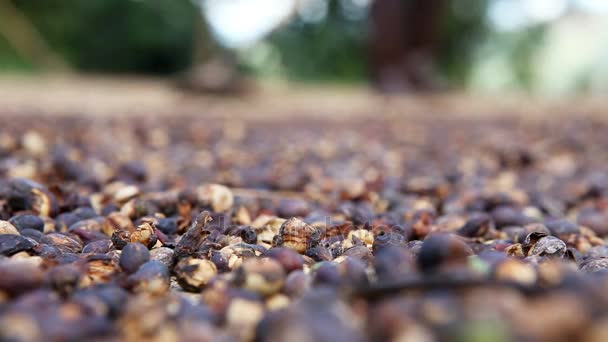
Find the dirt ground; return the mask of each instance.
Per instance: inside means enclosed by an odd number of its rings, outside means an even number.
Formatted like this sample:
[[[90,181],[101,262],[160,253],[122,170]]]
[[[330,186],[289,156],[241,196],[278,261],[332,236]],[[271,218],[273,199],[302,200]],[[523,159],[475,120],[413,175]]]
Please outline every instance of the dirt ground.
[[[478,117],[515,116],[525,119],[547,118],[552,119],[558,116],[589,115],[596,117],[604,117],[603,100],[598,97],[538,98],[527,95],[475,95],[463,93],[381,95],[368,88],[361,86],[348,87],[331,85],[294,85],[274,83],[258,84],[246,94],[238,96],[214,96],[184,92],[175,87],[171,80],[136,78],[106,78],[94,76],[64,76],[52,75],[31,77],[9,76],[0,77],[0,115],[7,116],[25,114],[62,116],[67,115],[120,116],[137,114],[144,115],[204,115],[210,117],[254,119],[290,119],[295,117],[334,120],[343,120],[349,118],[386,118],[406,116],[467,117]]]

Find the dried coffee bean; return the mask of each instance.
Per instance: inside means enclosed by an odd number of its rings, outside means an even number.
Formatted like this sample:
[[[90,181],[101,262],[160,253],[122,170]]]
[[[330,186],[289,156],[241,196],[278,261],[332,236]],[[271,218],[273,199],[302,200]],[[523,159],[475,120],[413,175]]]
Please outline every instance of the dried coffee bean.
[[[123,231],[134,232],[135,231],[135,227],[133,223],[129,217],[119,212],[114,212],[106,216],[103,225],[103,231],[106,235],[111,236],[115,230],[119,230]]]
[[[366,263],[370,263],[373,259],[372,253],[371,252],[368,247],[364,246],[354,246],[344,251],[341,255],[341,256],[345,256],[350,258],[354,258],[362,261]]]
[[[55,218],[55,222],[57,230],[61,232],[67,231],[70,226],[77,222],[81,220],[81,218],[75,214],[73,213],[62,213]]]
[[[31,180],[25,179],[15,179],[10,181],[8,193],[8,203],[14,211],[25,210],[32,210],[40,215],[50,217],[54,215],[58,208],[57,201],[54,195],[45,187]]]
[[[120,207],[118,205],[114,204],[111,203],[103,207],[100,214],[105,217],[112,213],[120,211]]]
[[[405,277],[414,273],[415,267],[412,256],[405,247],[395,246],[388,246],[379,250],[374,256],[373,264],[376,274],[380,281],[388,281],[400,279],[405,279]]]
[[[82,260],[79,254],[73,253],[60,252],[60,254],[54,259],[60,264],[71,264]]]
[[[255,335],[255,329],[259,321],[262,319],[265,309],[263,300],[243,298],[238,297],[230,301],[226,310],[226,323],[228,327],[239,339],[248,340],[252,340]]]
[[[285,309],[268,313],[257,326],[256,333],[256,340],[267,341],[279,341],[292,339],[301,340],[340,341],[363,341],[362,331],[352,323],[356,316],[353,309],[340,300],[333,289],[326,287],[308,291],[298,303],[290,306]]]
[[[157,244],[159,243],[167,247],[174,248],[176,244],[176,243],[173,236],[168,236],[161,231],[155,228],[154,229],[154,235],[156,235],[157,239]]]
[[[44,259],[51,260],[56,260],[62,257],[64,253],[62,253],[62,251],[56,247],[50,245],[44,244],[38,244],[38,245],[34,247],[33,251],[39,256]]]
[[[101,306],[97,309],[107,314],[108,317],[113,318],[117,318],[123,311],[128,301],[128,293],[123,289],[117,286],[104,284],[102,285],[77,290],[72,297],[76,302],[86,302],[93,301]]]
[[[20,235],[8,234],[2,234],[0,237],[0,254],[8,256],[24,251],[28,251],[35,247],[37,244],[36,242],[26,237]]]
[[[87,257],[86,261],[83,265],[85,269],[79,283],[79,287],[88,287],[111,282],[118,267],[116,260],[109,256],[105,255],[92,255]]]
[[[43,240],[44,236],[45,235],[41,232],[37,230],[31,229],[24,229],[19,233],[23,236],[31,239],[39,243]]]
[[[564,219],[559,219],[561,220],[557,220],[551,221],[546,223],[547,228],[550,230],[552,235],[559,237],[561,237],[573,234],[579,234],[580,232],[578,225],[569,221]]]
[[[145,200],[141,198],[134,198],[124,204],[121,208],[120,212],[128,217],[132,220],[135,221],[140,218],[148,216],[152,216],[154,213],[158,212],[158,208],[150,201]]]
[[[367,273],[367,266],[364,262],[359,259],[351,257],[343,256],[341,261],[336,260],[338,263],[338,268],[341,275],[341,279],[342,285],[351,288],[362,288],[368,285],[370,280]]]
[[[328,261],[324,261],[316,264],[312,271],[312,284],[315,286],[326,286],[335,287],[340,286],[342,282],[342,278],[338,267],[335,263]]]
[[[209,212],[204,211],[199,214],[193,222],[191,226],[181,238],[175,248],[175,257],[178,259],[185,257],[194,255],[196,253],[210,233],[206,228],[211,219]]]
[[[584,259],[582,254],[576,249],[571,247],[568,247],[564,256],[564,259],[572,261],[578,264]]]
[[[359,230],[354,230],[349,232],[347,236],[347,240],[349,240],[358,239],[364,243],[368,246],[369,246],[373,245],[374,241],[374,237],[373,233],[367,230],[363,229],[357,229]]]
[[[203,259],[189,258],[185,258],[180,260],[174,268],[174,272],[176,275],[179,283],[185,290],[192,291],[199,291],[204,288],[207,283],[217,274],[217,268],[211,261]]]
[[[537,274],[533,266],[517,259],[512,259],[508,258],[498,262],[493,267],[492,272],[495,278],[502,281],[519,283],[526,285],[530,285],[535,283],[537,279]]]
[[[177,233],[178,229],[178,219],[176,218],[163,218],[158,220],[154,227],[166,234],[173,234]]]
[[[99,240],[88,243],[82,250],[82,254],[104,254],[110,251],[110,250],[112,246],[112,241],[110,240]]]
[[[239,244],[230,245],[220,249],[219,253],[223,256],[224,259],[228,261],[228,265],[231,270],[235,269],[242,264],[243,261],[249,258],[252,258],[260,255],[265,251],[261,250],[257,250],[251,245],[246,244],[242,243],[237,243]]]
[[[491,213],[492,218],[497,228],[500,228],[508,226],[523,226],[537,221],[533,218],[526,216],[520,209],[509,206],[503,205],[495,208]]]
[[[358,205],[352,202],[346,202],[340,206],[340,211],[345,215],[348,220],[352,221],[355,226],[360,226],[365,224],[371,222],[374,215],[373,209],[369,205],[363,204]]]
[[[68,232],[73,234],[77,236],[86,244],[93,241],[99,240],[103,240],[108,239],[108,236],[103,233],[103,218],[97,218],[82,220],[77,222],[73,224],[68,228]]]
[[[608,269],[608,258],[604,258],[602,257],[600,258],[590,258],[583,261],[580,266],[581,271],[588,273],[599,272],[606,272]]]
[[[303,266],[303,261],[302,256],[292,249],[288,248],[277,247],[273,247],[266,252],[264,256],[277,260],[282,266],[286,273],[289,273],[296,270],[301,270]]]
[[[198,199],[203,206],[208,206],[212,208],[214,212],[223,212],[229,210],[233,205],[234,201],[234,197],[231,190],[226,187],[222,185],[216,184],[206,184],[201,186],[197,189],[197,193]]]
[[[411,226],[412,230],[412,236],[419,239],[423,239],[430,233],[433,228],[433,224],[436,216],[436,212],[434,208],[426,208],[424,209],[416,210],[413,215],[412,220]],[[400,233],[402,232],[394,231],[392,231]]]
[[[54,267],[47,273],[46,277],[46,281],[49,286],[59,293],[65,296],[72,293],[78,285],[80,278],[81,271],[74,265],[60,265],[55,267]]]
[[[594,231],[598,236],[605,236],[608,232],[608,213],[595,211],[586,211],[578,214],[576,222],[582,226],[588,227]]]
[[[121,269],[130,274],[136,272],[139,267],[143,264],[150,260],[150,253],[146,246],[136,242],[127,244],[122,250],[120,257],[119,262]]]
[[[9,222],[0,220],[0,235],[3,234],[12,234],[19,235],[19,232],[16,227],[15,227]]]
[[[210,261],[214,263],[219,272],[230,272],[231,270],[229,260],[225,255],[218,251],[211,251],[210,260]]]
[[[285,272],[279,262],[271,258],[262,258],[258,259],[247,259],[240,267],[236,269],[234,276],[236,285],[261,294],[267,296],[278,292],[283,286],[285,279]]]
[[[537,256],[552,257],[561,258],[565,255],[567,248],[566,244],[561,240],[555,237],[551,236],[542,237],[532,244],[527,254],[529,256],[533,255]]]
[[[35,215],[27,214],[19,214],[21,215],[16,215],[12,217],[9,221],[17,230],[21,231],[25,229],[33,229],[42,232],[44,231],[44,221],[39,217]]]
[[[585,254],[584,253],[585,258],[603,258],[608,257],[608,245],[603,245],[599,246],[596,246],[591,248],[587,250]]]
[[[45,235],[41,238],[41,242],[47,244],[52,245],[58,248],[63,252],[79,253],[82,249],[82,245],[81,242],[69,236],[59,233],[50,233]]]
[[[306,250],[305,255],[313,259],[313,260],[318,262],[323,261],[329,261],[333,260],[333,256],[330,250],[327,248],[320,246],[315,246],[317,247],[313,247]]]
[[[125,204],[139,195],[140,195],[140,189],[138,186],[125,184],[121,182],[114,182],[111,187],[106,188],[106,191],[108,191],[114,201],[115,202],[121,205]]]
[[[145,222],[138,226],[134,232],[130,234],[130,241],[134,243],[140,243],[150,249],[156,245],[158,238],[155,233],[154,229],[150,223]]]
[[[466,262],[467,257],[473,254],[471,248],[458,238],[452,235],[446,234],[437,234],[427,237],[423,242],[417,261],[418,268],[425,273],[433,272],[438,270],[445,265],[453,265],[462,264]]]
[[[111,240],[114,247],[119,250],[123,249],[127,244],[131,242],[131,234],[129,231],[123,230],[115,230],[112,234]]]
[[[0,274],[2,275],[0,278],[0,291],[11,295],[15,295],[25,293],[39,287],[43,284],[43,273],[37,265],[31,262],[24,260],[0,260]]]
[[[253,244],[257,243],[257,235],[255,231],[252,228],[248,227],[244,227],[240,229],[239,230],[239,235],[242,239],[244,243]]]
[[[372,248],[372,252],[375,254],[379,252],[382,249],[389,246],[404,246],[407,241],[404,236],[398,233],[392,232],[387,232],[381,231],[375,237]]]
[[[80,220],[92,219],[97,217],[98,216],[96,212],[93,208],[89,207],[79,207],[72,211],[73,214],[80,218]]]
[[[526,234],[523,236],[517,238],[522,242],[524,242],[527,235],[533,233],[539,233],[543,234],[550,235],[552,234],[550,230],[544,225],[540,223],[532,223],[534,224],[529,224],[523,227],[525,231]]]
[[[117,171],[117,179],[129,182],[131,181],[136,182],[144,182],[147,177],[147,170],[146,165],[138,161],[130,161],[120,165]]]
[[[293,218],[286,221],[282,224],[278,234],[280,241],[279,246],[291,248],[300,253],[304,253],[308,249],[316,245],[321,239],[321,232],[317,229],[309,225],[303,221],[297,218]]]
[[[471,237],[477,237],[484,236],[492,227],[492,219],[489,215],[483,214],[473,215],[458,231],[458,234],[462,236]]]
[[[307,201],[301,199],[293,198],[288,198],[286,199],[282,199],[278,204],[277,211],[279,216],[284,217],[303,217],[307,216],[310,211],[310,207]]]
[[[135,289],[135,291],[144,292],[151,294],[163,294],[169,290],[169,284],[170,272],[168,266],[160,262],[155,260],[151,260],[140,265],[135,273],[129,276],[128,281],[131,287]]]
[[[162,263],[168,267],[170,267],[173,265],[174,255],[174,250],[166,247],[160,247],[150,250],[150,259],[153,260],[157,261]]]
[[[289,296],[293,298],[302,296],[304,293],[310,289],[312,280],[309,274],[303,272],[299,270],[295,270],[288,275],[285,281],[284,292]]]

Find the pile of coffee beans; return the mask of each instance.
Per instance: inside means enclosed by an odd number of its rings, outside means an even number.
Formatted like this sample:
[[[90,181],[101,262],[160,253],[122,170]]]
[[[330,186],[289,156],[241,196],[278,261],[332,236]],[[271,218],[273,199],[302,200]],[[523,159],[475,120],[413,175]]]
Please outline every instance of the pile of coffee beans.
[[[153,341],[283,341],[444,340],[467,341],[607,341],[608,335],[608,123],[598,119],[523,120],[512,117],[381,117],[343,121],[313,119],[231,120],[197,116],[51,117],[34,116],[4,117],[0,137],[0,341],[148,340]]]

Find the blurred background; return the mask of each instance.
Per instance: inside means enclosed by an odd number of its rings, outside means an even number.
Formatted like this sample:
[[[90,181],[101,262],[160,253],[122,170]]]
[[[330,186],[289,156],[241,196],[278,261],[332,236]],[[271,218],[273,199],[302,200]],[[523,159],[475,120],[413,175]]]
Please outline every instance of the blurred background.
[[[111,75],[145,75],[175,79],[177,85],[205,92],[230,92],[240,90],[252,82],[294,82],[354,85],[370,85],[383,92],[410,92],[459,90],[484,93],[520,92],[549,95],[600,93],[608,88],[608,0],[197,0],[0,0],[0,70],[3,74],[76,73]]]

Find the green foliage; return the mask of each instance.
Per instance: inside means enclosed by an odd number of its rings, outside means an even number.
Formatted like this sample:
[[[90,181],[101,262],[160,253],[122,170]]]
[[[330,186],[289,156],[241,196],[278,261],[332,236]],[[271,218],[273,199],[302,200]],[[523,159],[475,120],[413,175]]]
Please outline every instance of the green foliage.
[[[170,73],[186,68],[191,62],[196,20],[200,20],[200,11],[190,0],[149,0],[143,1],[121,0],[19,0],[14,3],[31,21],[43,35],[53,49],[61,53],[72,65],[81,70],[97,71],[148,73]]]
[[[330,1],[327,16],[321,21],[317,23],[306,22],[299,18],[295,18],[287,26],[276,31],[268,37],[267,41],[273,48],[279,52],[283,70],[288,78],[297,80],[306,81],[318,80],[343,82],[362,81],[366,76],[366,59],[365,42],[367,34],[366,29],[366,19],[353,19],[346,16],[338,1]]]
[[[521,87],[525,89],[530,89],[534,80],[532,60],[536,51],[535,48],[539,46],[544,36],[546,28],[544,25],[537,25],[527,30],[525,34],[520,34],[514,42],[510,52],[510,56],[509,60],[512,61],[512,67],[514,71],[516,80]]]
[[[442,22],[441,35],[439,46],[437,66],[446,79],[454,86],[464,86],[468,80],[473,66],[471,62],[477,49],[484,40],[489,35],[489,29],[486,23],[486,13],[488,4],[488,0],[460,0],[452,2],[445,14]]]
[[[29,63],[19,56],[10,45],[5,38],[0,35],[0,71],[34,71],[34,66]]]

